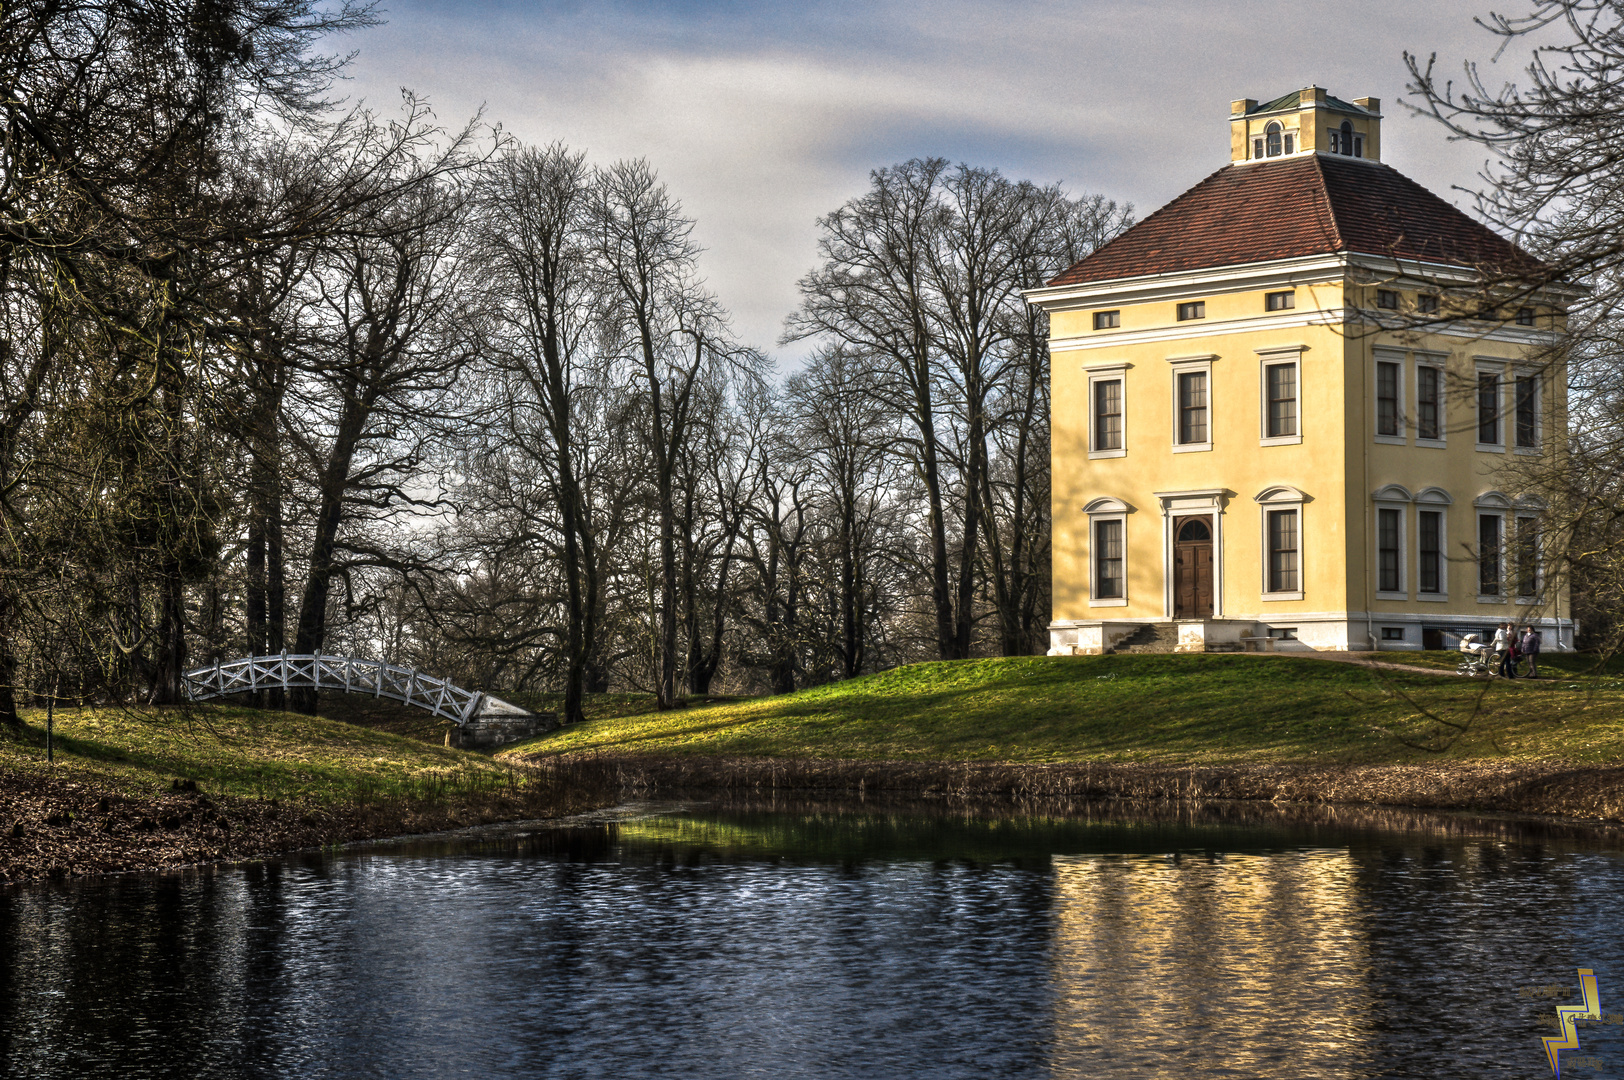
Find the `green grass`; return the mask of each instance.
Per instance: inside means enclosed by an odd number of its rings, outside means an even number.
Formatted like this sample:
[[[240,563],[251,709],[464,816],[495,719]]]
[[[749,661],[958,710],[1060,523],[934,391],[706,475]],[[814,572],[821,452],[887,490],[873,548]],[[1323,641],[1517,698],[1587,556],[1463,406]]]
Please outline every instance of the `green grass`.
[[[1585,677],[1624,677],[1624,655],[1605,658],[1594,654],[1542,652],[1537,660],[1541,678],[1548,676]],[[1380,661],[1454,671],[1462,655],[1456,650],[1429,650],[1425,651],[1397,651],[1381,654]]]
[[[1356,664],[1307,658],[1228,655],[1124,655],[1086,658],[1020,658],[920,664],[783,696],[742,700],[658,713],[627,711],[535,738],[506,751],[545,755],[585,752],[903,760],[1180,762],[1185,763],[1322,761],[1377,762],[1433,759],[1437,755],[1406,745],[1405,739],[1441,748],[1450,732],[1425,714],[1467,727],[1444,757],[1624,761],[1624,682],[1616,677],[1545,679],[1520,684],[1368,670]],[[1553,674],[1573,658],[1564,657],[1545,666]]]
[[[56,769],[110,782],[133,792],[169,786],[175,779],[194,780],[212,792],[264,798],[296,799],[319,803],[396,798],[432,798],[508,786],[509,766],[482,755],[324,718],[227,706],[194,706],[186,710],[106,708],[58,710],[55,717]],[[43,709],[24,714],[31,730],[24,741],[0,740],[0,768],[42,767],[45,762]]]

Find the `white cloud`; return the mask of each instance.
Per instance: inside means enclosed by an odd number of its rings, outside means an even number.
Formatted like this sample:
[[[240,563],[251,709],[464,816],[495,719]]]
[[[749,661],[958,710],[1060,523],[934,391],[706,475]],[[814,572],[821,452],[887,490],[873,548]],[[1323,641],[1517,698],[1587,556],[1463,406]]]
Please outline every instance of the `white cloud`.
[[[1276,1],[1235,5],[1159,0],[982,4],[969,2],[769,5],[728,4],[438,5],[396,3],[387,26],[361,37],[351,93],[384,104],[405,84],[428,97],[448,123],[485,105],[488,117],[528,142],[566,141],[602,161],[642,155],[652,162],[698,223],[707,276],[747,341],[770,348],[796,299],[795,282],[815,261],[815,218],[864,190],[868,169],[930,153],[1134,202],[1143,215],[1228,161],[1227,104],[1235,96],[1266,98],[1316,82],[1342,97],[1373,95],[1385,100],[1384,159],[1447,198],[1451,184],[1470,183],[1483,153],[1446,140],[1438,126],[1401,109],[1404,49],[1459,59],[1490,55],[1494,42],[1471,25],[1477,2],[1446,0],[1423,6],[1389,0],[1357,5]]]

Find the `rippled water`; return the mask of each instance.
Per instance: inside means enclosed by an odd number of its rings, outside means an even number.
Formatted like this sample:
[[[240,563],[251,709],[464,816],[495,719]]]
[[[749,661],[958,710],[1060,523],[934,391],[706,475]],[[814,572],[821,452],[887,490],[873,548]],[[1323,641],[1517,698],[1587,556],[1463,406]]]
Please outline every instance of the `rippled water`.
[[[1595,970],[1605,1011],[1624,1012],[1624,860],[1614,839],[1551,827],[1351,811],[1114,809],[1072,818],[963,817],[912,810],[698,806],[636,809],[565,828],[502,830],[210,872],[140,876],[0,893],[0,1075],[23,1077],[545,1076],[550,1077],[1549,1077],[1540,1039],[1555,1002],[1522,996],[1533,986],[1577,986],[1576,967]],[[1624,1027],[1605,1023],[1581,1032],[1582,1049],[1564,1054],[1564,1075],[1624,1076]]]

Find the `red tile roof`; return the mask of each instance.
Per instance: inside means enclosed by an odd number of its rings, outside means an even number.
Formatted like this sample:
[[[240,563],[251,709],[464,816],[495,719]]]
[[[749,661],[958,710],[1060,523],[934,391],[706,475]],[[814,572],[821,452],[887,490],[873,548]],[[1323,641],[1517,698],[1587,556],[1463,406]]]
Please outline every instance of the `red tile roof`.
[[[1519,248],[1389,166],[1373,162],[1315,154],[1223,168],[1051,280],[1057,286],[1342,252],[1501,270],[1535,262]]]

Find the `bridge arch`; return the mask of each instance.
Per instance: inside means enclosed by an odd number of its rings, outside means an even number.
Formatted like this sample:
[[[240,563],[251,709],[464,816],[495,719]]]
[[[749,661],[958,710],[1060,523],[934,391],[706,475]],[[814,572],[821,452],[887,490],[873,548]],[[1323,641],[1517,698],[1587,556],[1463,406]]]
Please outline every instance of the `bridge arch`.
[[[528,711],[478,691],[465,690],[444,679],[381,661],[353,657],[285,653],[276,655],[247,657],[187,671],[184,675],[187,699],[196,701],[261,690],[307,688],[365,695],[394,700],[429,712],[462,728],[477,720],[531,717]]]

